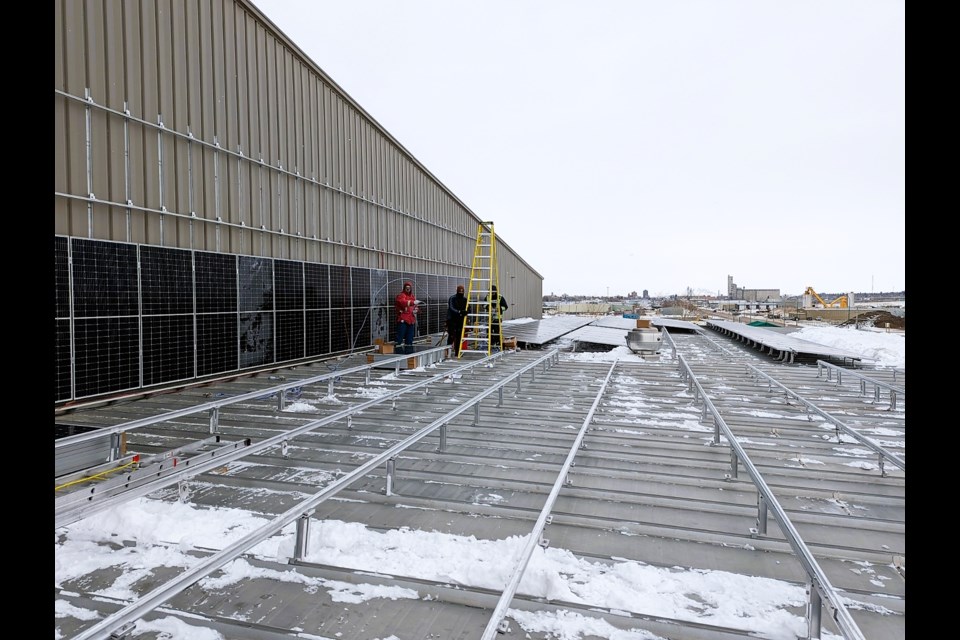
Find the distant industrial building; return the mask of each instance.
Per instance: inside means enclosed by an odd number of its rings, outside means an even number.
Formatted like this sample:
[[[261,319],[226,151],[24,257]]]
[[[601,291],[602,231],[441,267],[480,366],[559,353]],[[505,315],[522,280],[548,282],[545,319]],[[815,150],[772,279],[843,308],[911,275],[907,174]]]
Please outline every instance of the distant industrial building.
[[[742,300],[747,302],[762,303],[774,303],[778,305],[781,301],[780,289],[750,289],[739,287],[734,283],[732,276],[728,275],[728,297],[734,300]]]

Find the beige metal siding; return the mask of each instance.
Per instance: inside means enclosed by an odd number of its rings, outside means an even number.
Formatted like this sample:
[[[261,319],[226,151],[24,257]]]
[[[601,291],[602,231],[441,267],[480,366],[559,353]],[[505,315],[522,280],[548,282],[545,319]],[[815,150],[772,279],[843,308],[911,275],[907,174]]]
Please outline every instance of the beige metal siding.
[[[113,0],[55,0],[55,189],[55,230],[63,235],[220,252],[460,276],[469,275],[478,218],[315,65],[244,0],[140,0],[120,3]],[[541,276],[515,255],[517,276],[538,287]],[[513,251],[503,244],[504,257]]]

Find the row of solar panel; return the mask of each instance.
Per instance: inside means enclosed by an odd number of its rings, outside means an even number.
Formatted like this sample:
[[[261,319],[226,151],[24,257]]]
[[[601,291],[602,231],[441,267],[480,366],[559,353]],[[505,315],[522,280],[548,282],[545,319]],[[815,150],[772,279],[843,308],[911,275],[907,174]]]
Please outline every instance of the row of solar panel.
[[[371,345],[376,338],[395,340],[392,300],[406,279],[414,282],[416,296],[425,301],[417,322],[420,335],[441,332],[446,315],[446,300],[463,278],[235,255],[55,236],[55,316],[56,402],[109,394],[342,352]]]

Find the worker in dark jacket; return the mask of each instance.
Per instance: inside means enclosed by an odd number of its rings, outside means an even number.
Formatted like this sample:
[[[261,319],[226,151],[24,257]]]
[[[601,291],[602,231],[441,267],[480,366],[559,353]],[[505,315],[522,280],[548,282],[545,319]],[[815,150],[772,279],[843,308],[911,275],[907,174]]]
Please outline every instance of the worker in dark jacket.
[[[462,330],[467,314],[467,299],[464,294],[464,285],[458,285],[456,289],[456,293],[448,299],[447,322],[448,344],[453,346],[452,353],[453,356],[458,356],[460,351]]]
[[[501,322],[503,312],[508,309],[508,305],[504,297],[499,295],[496,285],[493,285],[491,296],[487,299],[492,303],[491,312],[492,316],[491,341],[491,347],[498,350],[502,349]]]

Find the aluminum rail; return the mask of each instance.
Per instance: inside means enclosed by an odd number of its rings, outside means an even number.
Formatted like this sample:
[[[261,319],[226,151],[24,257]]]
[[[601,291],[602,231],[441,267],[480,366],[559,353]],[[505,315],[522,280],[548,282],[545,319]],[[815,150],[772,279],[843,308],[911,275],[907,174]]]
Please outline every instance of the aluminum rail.
[[[399,364],[411,356],[408,354],[402,354],[373,363],[342,370],[338,370],[312,377],[266,388],[244,394],[168,412],[147,418],[126,422],[108,427],[99,427],[94,431],[61,438],[55,441],[55,449],[91,440],[102,438],[104,434],[117,434],[169,420],[207,411],[218,412],[220,408],[241,402],[261,399],[278,393],[281,403],[286,390],[326,381],[330,384],[332,393],[332,386],[335,381],[344,376],[356,373],[366,373],[368,377],[372,369],[383,368],[383,364],[393,363],[397,365],[396,370],[399,371]],[[449,345],[417,352],[417,354],[429,354],[449,349]]]
[[[235,403],[256,400],[267,394],[282,393],[289,389],[317,383],[356,373],[368,372],[375,368],[380,368],[386,363],[396,362],[398,364],[411,356],[407,354],[373,363],[336,371],[231,397],[227,399],[214,401],[164,413],[157,416],[135,420],[108,427],[102,427],[90,432],[64,437],[55,441],[55,450],[63,447],[101,438],[106,434],[117,434],[162,422],[207,411],[217,411],[221,408]],[[450,349],[448,345],[418,352],[417,355]]]
[[[819,608],[820,598],[827,603],[833,613],[832,617],[846,640],[866,640],[864,636],[843,603],[842,599],[817,562],[759,472],[714,405],[682,355],[679,358],[682,375],[695,390],[695,401],[698,396],[712,416],[717,430],[714,442],[719,445],[719,432],[722,431],[735,455],[734,466],[738,461],[743,464],[758,492],[758,501],[762,508],[764,504],[771,511],[787,541],[796,554],[810,580],[811,589],[807,609],[808,634],[812,638],[820,638],[820,625]],[[760,508],[762,517],[766,518],[766,509]]]
[[[55,513],[64,513],[73,509],[82,509],[89,503],[124,493],[141,484],[155,482],[157,478],[176,473],[183,453],[189,453],[209,459],[215,458],[220,459],[227,453],[250,445],[252,441],[248,438],[237,441],[221,443],[219,435],[210,438],[199,440],[186,446],[172,451],[165,455],[148,458],[144,456],[127,456],[128,462],[120,467],[109,467],[110,463],[91,469],[92,473],[80,472],[73,474],[73,479],[55,488],[55,493],[73,484],[92,481],[100,477],[106,478],[97,481],[95,485],[67,492],[55,498]],[[122,473],[106,477],[110,473],[127,467],[131,469]],[[218,445],[215,450],[198,451],[213,445]]]
[[[502,593],[480,640],[492,640],[500,632],[507,632],[502,623],[515,594],[530,559],[537,546],[547,547],[548,541],[542,538],[542,533],[549,519],[554,505],[584,438],[587,429],[591,423],[595,412],[617,364],[616,359],[612,364],[581,427],[542,509],[527,542],[518,559],[517,564],[506,588]]]
[[[370,407],[392,400],[401,395],[435,383],[457,372],[481,365],[503,357],[502,352],[480,360],[470,362],[427,379],[363,402],[330,415],[307,423],[299,427],[235,451],[217,456],[206,454],[180,460],[172,473],[158,474],[156,480],[133,487],[122,493],[107,496],[102,499],[88,501],[81,505],[70,503],[55,504],[55,528],[62,527],[132,499],[143,496],[181,481],[186,478],[201,474],[238,459],[255,454],[275,446],[283,446],[289,441],[300,435],[351,416]]]
[[[881,388],[888,390],[890,395],[890,406],[891,410],[896,408],[897,400],[897,396],[905,396],[905,388],[893,385],[845,368],[821,360],[817,360],[818,372],[818,377],[821,377],[823,368],[827,370],[827,380],[831,382],[833,373],[836,372],[837,378],[837,385],[842,384],[842,378],[845,373],[860,380],[860,386],[861,394],[866,395],[866,384],[870,384],[874,385],[875,393],[875,399],[879,401],[879,393]],[[894,378],[896,375],[896,368],[894,371]]]
[[[539,365],[558,361],[558,350],[554,349],[499,381],[382,453],[359,466],[352,472],[324,488],[305,501],[294,506],[264,525],[220,551],[202,560],[197,564],[74,637],[73,640],[109,640],[114,632],[137,620],[197,581],[210,574],[305,515],[311,515],[318,505],[335,495],[379,465],[390,460],[454,418],[475,406],[490,395],[500,390],[507,384]],[[485,362],[488,358],[476,362]],[[499,356],[502,352],[491,357]]]
[[[676,359],[678,351],[678,348],[672,336],[669,332],[666,327],[661,327],[661,334],[664,342],[668,344],[672,351],[671,359]]]
[[[703,338],[723,353],[729,356],[739,358],[745,357],[743,353],[741,352],[732,351],[714,339],[712,335],[698,327],[697,335]],[[670,336],[670,341],[676,351],[677,347],[673,341],[672,336]],[[661,332],[669,336],[664,327]]]
[[[879,464],[881,473],[883,473],[884,465],[884,460],[888,460],[905,473],[905,461],[855,429],[849,426],[831,414],[824,411],[798,394],[753,365],[746,364],[747,368],[767,381],[770,387],[776,386],[786,394],[804,405],[808,411],[816,413],[835,426],[837,432],[842,431],[879,455]]]

